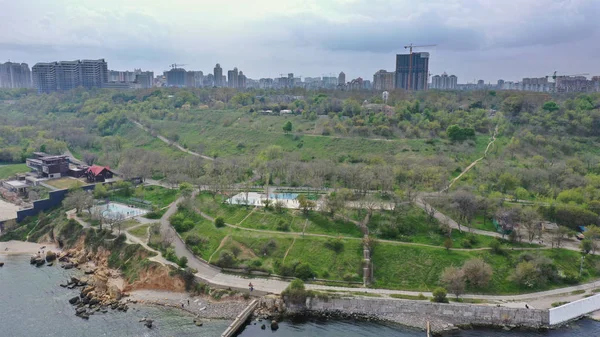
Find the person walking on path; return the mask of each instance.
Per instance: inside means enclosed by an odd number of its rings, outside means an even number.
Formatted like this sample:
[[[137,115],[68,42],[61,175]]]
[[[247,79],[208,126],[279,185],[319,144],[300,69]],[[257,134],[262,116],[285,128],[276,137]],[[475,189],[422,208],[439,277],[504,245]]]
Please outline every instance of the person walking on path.
[[[249,289],[252,293],[253,289],[253,285],[254,284],[250,283],[249,283],[248,287],[249,285]]]

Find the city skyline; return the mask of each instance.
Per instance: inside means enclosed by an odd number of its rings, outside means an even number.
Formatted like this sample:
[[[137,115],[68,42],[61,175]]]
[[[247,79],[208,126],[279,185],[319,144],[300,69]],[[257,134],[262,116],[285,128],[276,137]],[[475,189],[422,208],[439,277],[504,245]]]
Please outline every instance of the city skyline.
[[[430,73],[452,73],[463,79],[483,79],[487,84],[500,79],[516,81],[524,77],[542,77],[556,70],[564,75],[595,71],[597,65],[592,57],[600,52],[600,24],[595,16],[600,10],[600,3],[591,0],[551,1],[527,0],[497,3],[486,0],[466,1],[429,1],[425,3],[354,0],[309,1],[292,0],[284,2],[261,0],[256,3],[219,4],[215,2],[196,2],[176,0],[167,4],[151,1],[134,0],[125,4],[111,0],[96,4],[83,4],[65,0],[50,2],[36,1],[36,5],[14,2],[4,2],[0,23],[0,29],[11,33],[0,36],[0,60],[11,60],[33,64],[47,60],[94,59],[103,58],[110,60],[114,69],[144,68],[161,74],[172,63],[186,63],[189,69],[200,70],[207,74],[217,62],[227,69],[243,69],[249,78],[276,78],[278,74],[291,72],[304,77],[323,76],[344,71],[348,79],[370,76],[380,69],[394,69],[394,60],[389,56],[405,52],[403,46],[412,43],[438,45],[426,51],[432,55]]]

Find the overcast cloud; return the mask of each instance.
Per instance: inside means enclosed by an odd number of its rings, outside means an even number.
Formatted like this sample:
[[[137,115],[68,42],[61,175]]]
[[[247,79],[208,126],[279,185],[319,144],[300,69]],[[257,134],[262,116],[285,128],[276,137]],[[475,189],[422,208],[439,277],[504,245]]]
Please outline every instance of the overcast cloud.
[[[106,58],[110,69],[126,70],[140,67],[160,73],[172,63],[184,63],[188,69],[210,72],[217,61],[227,70],[236,66],[252,78],[271,77],[290,72],[304,76],[317,76],[344,71],[349,78],[361,76],[369,80],[378,69],[394,70],[395,54],[404,52],[403,46],[409,43],[438,45],[424,50],[430,52],[430,71],[435,74],[445,71],[457,75],[461,83],[478,79],[494,82],[500,78],[511,80],[551,74],[555,70],[563,74],[586,73],[600,76],[600,1],[596,0],[389,0],[263,0],[241,1],[172,0],[166,1],[144,0],[0,0],[0,59],[30,63],[91,58]]]

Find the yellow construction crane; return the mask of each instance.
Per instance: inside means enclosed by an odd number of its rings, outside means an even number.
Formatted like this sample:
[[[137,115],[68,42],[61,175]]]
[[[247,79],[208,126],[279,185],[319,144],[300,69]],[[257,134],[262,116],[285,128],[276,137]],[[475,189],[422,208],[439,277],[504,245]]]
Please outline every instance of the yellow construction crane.
[[[412,65],[412,60],[413,48],[421,48],[432,47],[436,46],[435,44],[431,45],[415,45],[412,43],[408,44],[410,45],[404,46],[405,49],[409,49],[409,63],[408,76],[407,87],[406,85],[407,90],[411,90],[412,85],[411,87],[412,81],[411,83]]]

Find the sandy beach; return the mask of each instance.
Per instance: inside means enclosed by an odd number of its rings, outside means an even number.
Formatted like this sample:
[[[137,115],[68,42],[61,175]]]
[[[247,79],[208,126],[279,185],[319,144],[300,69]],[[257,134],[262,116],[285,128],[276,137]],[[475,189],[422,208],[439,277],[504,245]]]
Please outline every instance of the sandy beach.
[[[173,292],[169,291],[147,290],[137,290],[129,293],[128,301],[135,301],[140,304],[147,305],[156,305],[177,308],[184,310],[194,315],[199,318],[210,319],[234,319],[248,305],[249,301],[226,298],[221,301],[214,301],[205,296],[199,296],[193,297],[186,293]]]
[[[53,243],[35,243],[31,242],[17,241],[13,240],[13,241],[4,242],[0,242],[0,255],[32,255],[38,253],[45,245],[44,251],[52,250],[53,252],[57,252],[62,251]]]

